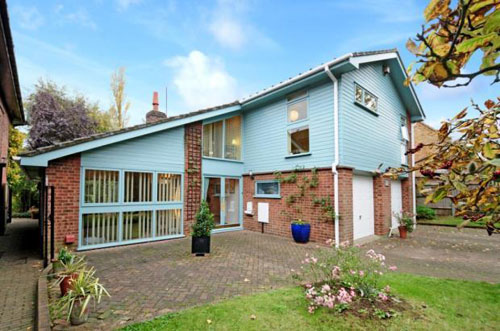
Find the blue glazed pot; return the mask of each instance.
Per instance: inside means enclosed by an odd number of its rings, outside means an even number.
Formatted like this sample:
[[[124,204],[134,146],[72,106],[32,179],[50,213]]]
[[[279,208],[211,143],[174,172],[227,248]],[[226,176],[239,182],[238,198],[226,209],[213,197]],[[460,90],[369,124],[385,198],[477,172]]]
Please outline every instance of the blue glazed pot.
[[[306,243],[309,241],[311,225],[309,224],[291,224],[291,228],[293,239],[298,243]]]

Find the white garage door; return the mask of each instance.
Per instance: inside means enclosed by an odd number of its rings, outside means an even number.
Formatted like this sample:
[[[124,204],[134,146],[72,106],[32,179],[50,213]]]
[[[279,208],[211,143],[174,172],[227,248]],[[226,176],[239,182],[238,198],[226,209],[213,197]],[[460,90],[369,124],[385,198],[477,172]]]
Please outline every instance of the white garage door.
[[[401,213],[402,209],[402,194],[401,181],[397,180],[398,181],[395,180],[391,181],[391,204],[392,218],[391,216],[392,222],[392,228],[394,228],[398,227],[398,224],[397,219],[394,215],[394,213],[398,213],[397,214]]]
[[[355,175],[353,178],[353,236],[355,240],[374,234],[374,210],[373,187],[373,177]]]

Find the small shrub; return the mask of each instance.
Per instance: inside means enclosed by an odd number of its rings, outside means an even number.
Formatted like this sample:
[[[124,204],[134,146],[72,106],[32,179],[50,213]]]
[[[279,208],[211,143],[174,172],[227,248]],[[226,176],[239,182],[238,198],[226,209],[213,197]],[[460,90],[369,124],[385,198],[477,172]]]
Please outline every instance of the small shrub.
[[[31,215],[29,211],[25,212],[13,212],[12,215],[13,218],[30,218],[31,216]]]
[[[417,206],[416,212],[417,210],[417,219],[426,219],[431,220],[436,218],[436,213],[434,209],[424,206]]]
[[[212,230],[215,226],[214,219],[214,215],[210,211],[209,207],[206,201],[202,201],[199,209],[195,217],[196,221],[192,227],[192,236],[197,237],[201,237],[210,236]]]
[[[407,230],[409,233],[413,232],[414,228],[413,214],[406,212],[402,211],[399,213],[394,212],[394,215],[397,219],[399,226],[405,226]]]
[[[380,277],[386,269],[395,270],[395,265],[387,268],[383,254],[378,254],[371,249],[363,256],[359,248],[346,245],[340,247],[317,251],[316,256],[307,256],[303,262],[302,271],[297,277],[307,282],[305,295],[309,303],[308,312],[312,313],[321,306],[340,312],[350,309],[355,301],[362,300],[385,302],[391,300],[390,290],[389,286],[381,287],[380,282]],[[332,241],[328,242],[332,246]]]

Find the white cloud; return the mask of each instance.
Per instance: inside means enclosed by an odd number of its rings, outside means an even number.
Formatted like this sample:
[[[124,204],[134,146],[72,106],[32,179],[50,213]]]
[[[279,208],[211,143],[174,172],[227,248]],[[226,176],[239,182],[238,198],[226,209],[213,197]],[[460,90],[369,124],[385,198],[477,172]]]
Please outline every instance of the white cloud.
[[[119,10],[122,11],[127,10],[131,5],[135,5],[140,3],[143,0],[115,0],[116,4]]]
[[[43,17],[36,7],[15,6],[12,10],[13,15],[15,19],[13,21],[19,24],[20,28],[31,30],[35,30],[44,24],[44,19]]]
[[[82,8],[80,8],[75,11],[63,15],[63,18],[68,21],[79,25],[85,27],[89,28],[93,30],[97,29],[97,25],[92,19],[86,10]]]
[[[254,47],[255,45],[268,48],[277,48],[277,43],[267,36],[250,22],[248,20],[248,13],[250,7],[245,0],[238,1],[218,0],[217,5],[210,15],[208,29],[218,43],[222,46],[236,50],[240,49],[251,42]]]
[[[217,58],[212,58],[199,51],[195,50],[190,52],[188,56],[178,56],[165,60],[164,64],[174,70],[174,76],[173,81],[174,85],[187,107],[191,109],[199,109],[233,101],[236,99],[236,90],[237,82],[225,69],[221,60]]]

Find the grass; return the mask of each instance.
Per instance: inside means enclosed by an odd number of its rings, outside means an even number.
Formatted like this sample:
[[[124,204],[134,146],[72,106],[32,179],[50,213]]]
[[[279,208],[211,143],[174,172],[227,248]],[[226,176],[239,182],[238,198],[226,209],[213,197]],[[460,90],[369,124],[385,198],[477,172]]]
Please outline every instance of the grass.
[[[422,224],[448,225],[452,226],[456,226],[460,225],[463,221],[463,219],[458,217],[448,216],[441,216],[443,217],[438,217],[435,219],[430,220],[426,219],[417,220],[417,223]],[[476,222],[470,222],[467,226],[467,227],[476,228],[484,228],[486,223],[478,221]]]
[[[500,304],[500,284],[491,285],[487,283],[456,280],[449,280],[398,273],[383,276],[397,295],[409,301],[414,308],[388,320],[369,319],[365,320],[332,312],[323,308],[312,314],[307,313],[307,303],[300,287],[286,288],[258,294],[230,299],[169,314],[150,321],[129,326],[124,329],[128,331],[145,330],[312,330],[380,329],[405,330],[495,330],[500,324],[500,316],[497,311]],[[251,315],[255,315],[255,320],[251,319]]]

